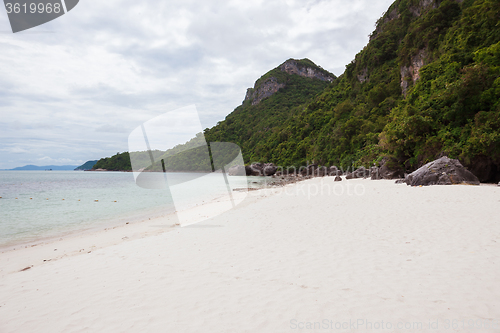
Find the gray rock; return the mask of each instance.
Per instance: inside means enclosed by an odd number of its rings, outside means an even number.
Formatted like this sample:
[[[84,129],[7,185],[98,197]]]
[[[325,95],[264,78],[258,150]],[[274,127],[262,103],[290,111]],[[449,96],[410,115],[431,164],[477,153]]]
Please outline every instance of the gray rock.
[[[374,167],[371,171],[371,180],[390,179],[398,179],[404,177],[404,170],[398,165],[397,161],[393,158],[384,157],[379,163],[380,167],[378,168]]]
[[[255,170],[251,167],[253,166],[245,166],[246,176],[259,176],[260,174],[261,173],[257,170]]]
[[[234,166],[230,168],[229,167],[228,174],[231,176],[245,176],[246,174],[246,170],[245,166],[241,165],[236,165],[238,166]]]
[[[456,159],[451,159],[446,156],[444,156],[434,161],[428,163],[412,173],[406,176],[405,181],[407,185],[415,186],[442,185],[464,184],[475,185],[479,185],[480,183],[477,177],[469,171]]]
[[[245,167],[247,177],[248,176],[271,176],[275,174],[277,170],[277,167],[272,163],[254,163],[249,166]]]
[[[318,165],[316,164],[311,164],[309,165],[300,167],[299,169],[299,173],[303,176],[310,176],[314,175],[318,167]]]
[[[370,175],[370,170],[363,167],[360,167],[353,172],[346,175],[346,179],[365,178],[369,177]]]
[[[338,176],[342,173],[341,172],[336,166],[332,166],[328,168],[328,175],[331,176]]]
[[[468,162],[469,163],[464,165],[476,176],[477,176],[480,182],[489,183],[497,183],[500,179],[500,159],[493,159],[492,157],[481,155],[477,155]]]
[[[371,180],[378,180],[382,179],[382,178],[380,174],[380,168],[375,166],[370,168],[370,174]]]
[[[340,176],[336,176],[334,180],[335,182],[340,181],[342,181],[342,178]]]
[[[274,175],[277,171],[277,167],[274,164],[270,163],[269,164],[265,164],[263,170],[263,174],[266,176],[270,176]]]
[[[498,186],[500,186],[500,182],[499,181]]]
[[[314,171],[312,175],[316,177],[321,177],[328,176],[329,174],[329,168],[324,166],[320,167],[317,167]]]

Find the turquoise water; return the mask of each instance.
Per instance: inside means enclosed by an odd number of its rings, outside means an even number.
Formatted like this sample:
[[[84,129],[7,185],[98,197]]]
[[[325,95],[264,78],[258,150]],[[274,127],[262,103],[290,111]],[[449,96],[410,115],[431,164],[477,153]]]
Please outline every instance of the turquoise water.
[[[21,243],[27,243],[48,237],[54,237],[65,233],[151,218],[173,213],[175,209],[169,189],[144,189],[136,185],[132,173],[114,172],[41,171],[0,171],[0,232],[0,247]],[[184,198],[176,198],[176,204],[181,200],[186,204],[203,202],[201,195],[189,189]],[[228,190],[215,184],[210,184],[209,176],[207,186],[210,190],[210,194],[214,196]],[[186,178],[187,174],[169,174],[169,182],[171,177]],[[246,186],[246,178],[242,177],[240,187]]]
[[[0,247],[15,243],[34,241],[41,238],[55,236],[62,233],[91,228],[106,224],[117,223],[123,220],[137,220],[142,218],[160,216],[174,211],[172,201],[169,196],[169,192],[165,190],[146,190],[135,185],[132,173],[110,172],[41,171],[0,171],[0,240]]]

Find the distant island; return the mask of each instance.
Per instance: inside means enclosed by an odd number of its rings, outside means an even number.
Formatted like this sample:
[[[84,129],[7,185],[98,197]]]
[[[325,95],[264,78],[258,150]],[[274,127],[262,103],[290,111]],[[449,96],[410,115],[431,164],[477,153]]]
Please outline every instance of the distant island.
[[[25,165],[27,166],[12,168],[14,169],[7,169],[10,171],[42,171],[46,170],[59,171],[76,170],[74,169],[77,168],[77,166],[71,165],[56,166],[56,165],[41,166],[31,165]]]
[[[78,166],[74,165],[64,165],[60,166],[54,165],[41,166],[33,165],[26,165],[21,167],[17,167],[12,169],[6,169],[3,171],[74,171],[72,170],[78,171],[91,170],[98,160],[94,160],[92,161],[88,161],[82,165]]]

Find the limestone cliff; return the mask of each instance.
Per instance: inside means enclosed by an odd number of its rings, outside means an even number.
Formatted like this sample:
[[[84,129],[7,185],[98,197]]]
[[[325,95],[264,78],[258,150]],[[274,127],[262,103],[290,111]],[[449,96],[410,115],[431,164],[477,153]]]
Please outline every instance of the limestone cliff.
[[[332,82],[335,78],[335,76],[327,71],[316,65],[311,61],[307,59],[295,60],[297,59],[289,59],[279,66],[279,67],[260,78],[255,84],[253,88],[248,89],[243,103],[249,102],[253,105],[257,105],[264,99],[269,97],[274,94],[280,89],[286,87],[287,81],[287,75],[296,75],[307,78],[327,82]]]
[[[294,74],[305,77],[331,82],[334,80],[334,76],[322,69],[316,66],[308,66],[303,64],[298,61],[293,59],[286,60],[286,62],[279,66],[280,70],[292,75]]]
[[[282,88],[285,87],[285,83],[279,83],[275,77],[270,77],[260,83],[258,87],[253,88],[249,88],[246,95],[245,100],[250,100],[252,105],[256,105],[262,101],[263,99],[268,97],[272,95]]]
[[[416,55],[412,57],[410,66],[402,66],[400,70],[401,74],[401,86],[402,92],[406,97],[407,88],[408,90],[410,83],[415,83],[420,77],[420,70],[425,64],[426,53],[426,49],[421,49]]]

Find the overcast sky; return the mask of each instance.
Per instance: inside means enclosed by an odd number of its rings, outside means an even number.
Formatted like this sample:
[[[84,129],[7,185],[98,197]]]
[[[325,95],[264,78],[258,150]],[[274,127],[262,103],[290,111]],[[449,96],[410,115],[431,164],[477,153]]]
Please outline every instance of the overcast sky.
[[[194,104],[199,112],[203,128],[213,126],[240,105],[248,88],[262,75],[290,58],[307,58],[338,76],[343,73],[345,67],[366,44],[377,20],[390,5],[393,0],[279,0],[275,1],[155,0],[82,0],[73,10],[53,21],[26,31],[12,34],[5,8],[0,11],[0,170],[29,164],[42,165],[76,165],[127,150],[127,136],[143,122],[169,111]]]

